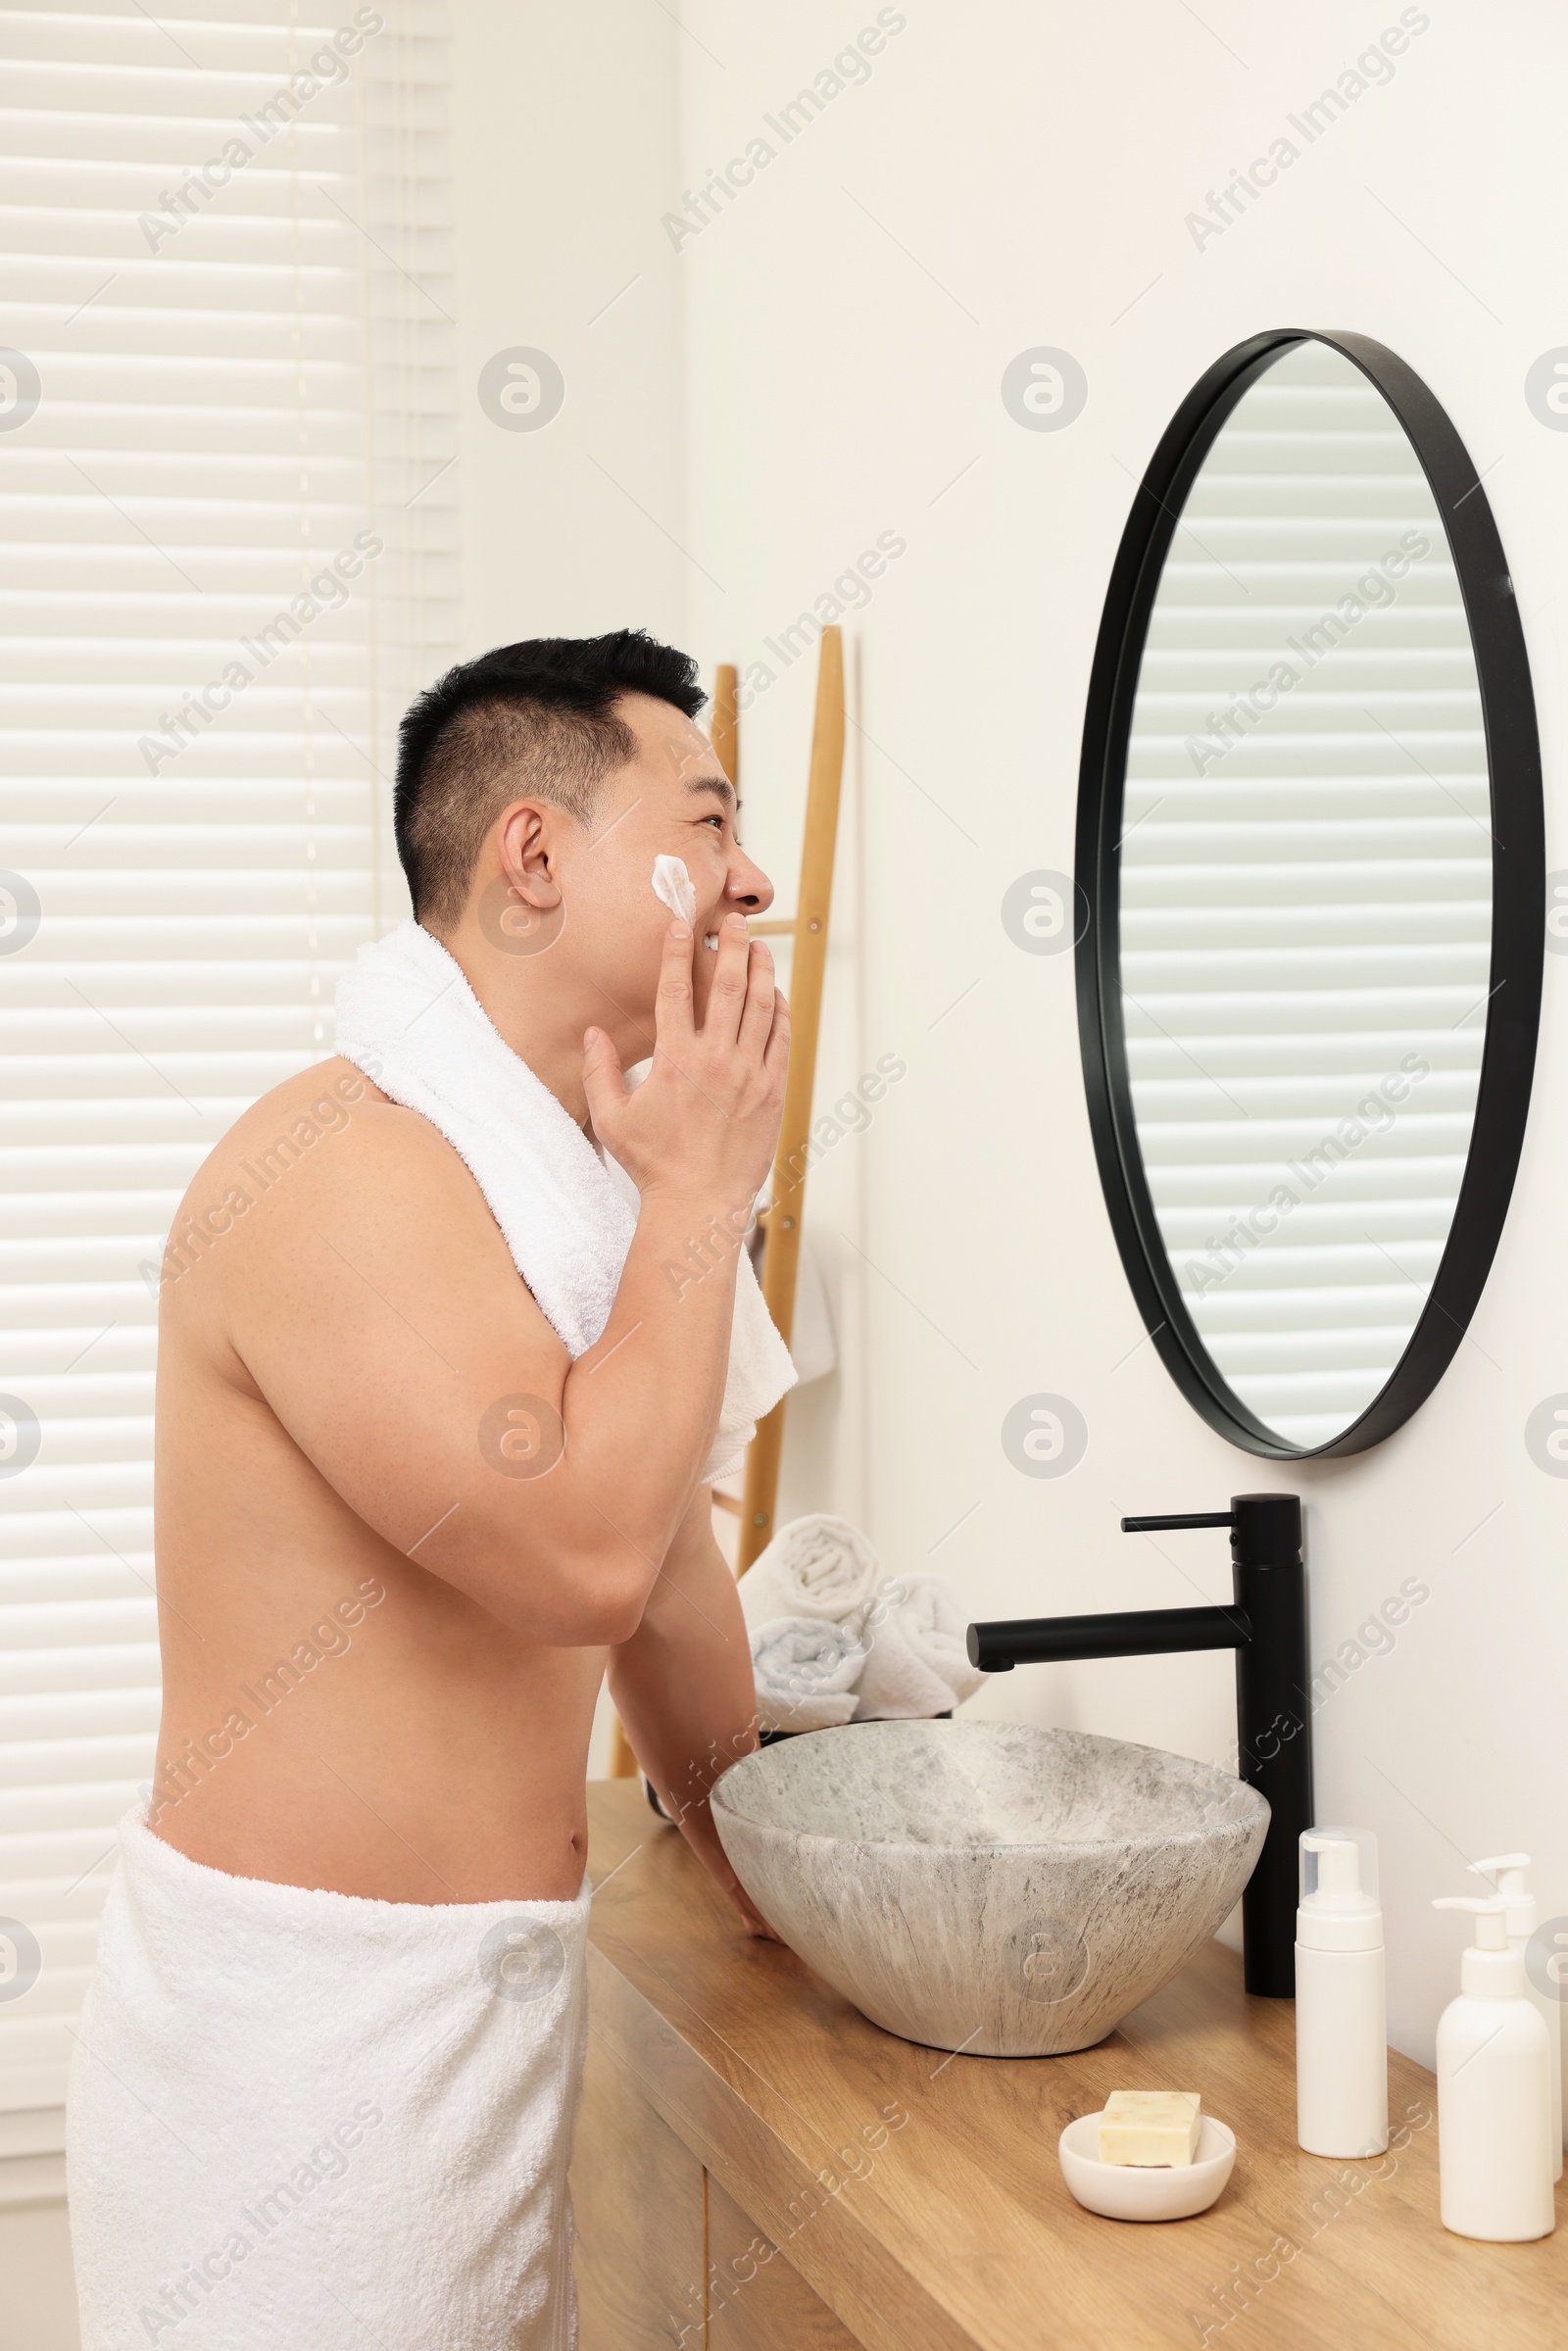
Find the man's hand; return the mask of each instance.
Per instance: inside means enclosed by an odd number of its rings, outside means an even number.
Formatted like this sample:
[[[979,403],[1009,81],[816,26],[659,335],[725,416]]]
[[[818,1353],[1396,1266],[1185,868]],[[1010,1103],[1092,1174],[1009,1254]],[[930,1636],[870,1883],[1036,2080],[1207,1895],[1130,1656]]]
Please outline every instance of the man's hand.
[[[640,1213],[610,1317],[595,1346],[573,1360],[517,1276],[506,1243],[464,1163],[430,1125],[360,1085],[367,1099],[327,1152],[300,1162],[216,1264],[218,1305],[238,1371],[354,1514],[516,1630],[552,1646],[615,1646],[637,1626],[713,1438],[725,1389],[738,1247],[700,1281],[670,1278],[722,1218],[738,1244],[776,1147],[789,1047],[789,1007],[773,984],[771,958],[735,914],[725,919],[704,1027],[694,1026],[691,926],[670,925],[658,999],[654,1069],[629,1096],[609,1038],[588,1032],[584,1080],[597,1132],[642,1192]],[[497,1430],[532,1432],[530,1456],[501,1446]]]
[[[716,1831],[712,1836],[718,1858],[713,1859],[681,1824],[689,1841],[726,1892],[740,1916],[745,1932],[755,1938],[782,1942],[781,1938],[758,1910],[717,1845]],[[711,1830],[710,1814],[705,1805],[704,1814]]]
[[[595,1133],[645,1195],[659,1193],[713,1208],[750,1207],[768,1173],[777,1137],[789,1049],[789,1010],[765,944],[750,941],[744,916],[732,911],[719,926],[716,964],[702,1029],[694,1021],[693,958],[697,949],[691,925],[673,919],[666,934],[656,1009],[656,1047],[652,1067],[642,1086],[629,1095],[611,1040],[597,1028],[586,1033],[583,1077]]]

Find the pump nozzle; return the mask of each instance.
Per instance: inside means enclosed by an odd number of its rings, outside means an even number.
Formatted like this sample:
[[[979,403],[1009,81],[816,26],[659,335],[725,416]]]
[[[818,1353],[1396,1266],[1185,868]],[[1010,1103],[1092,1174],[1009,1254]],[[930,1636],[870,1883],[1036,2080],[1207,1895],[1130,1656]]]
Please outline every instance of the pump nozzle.
[[[1524,1872],[1531,1866],[1531,1856],[1522,1852],[1515,1852],[1478,1861],[1470,1866],[1472,1874],[1494,1878],[1496,1893],[1508,1902],[1507,1931],[1511,1941],[1517,1945],[1521,1938],[1527,1940],[1535,1934],[1538,1924],[1537,1904],[1525,1882]]]
[[[1508,1934],[1509,1904],[1502,1896],[1454,1896],[1434,1898],[1434,1908],[1468,1911],[1475,1917],[1475,1940],[1461,1954],[1460,1980],[1463,1992],[1483,1997],[1505,1998],[1523,1994],[1526,1986],[1522,1954],[1511,1944]]]
[[[1330,1834],[1314,1834],[1301,1837],[1302,1850],[1319,1856],[1316,1891],[1319,1896],[1330,1897],[1335,1894],[1356,1895],[1360,1893],[1359,1849],[1353,1839],[1337,1837]]]
[[[1472,1874],[1498,1876],[1505,1874],[1517,1881],[1524,1870],[1532,1866],[1530,1854],[1521,1852],[1482,1859],[1469,1866]],[[1508,1885],[1498,1885],[1497,1891],[1505,1895],[1523,1893],[1526,1889],[1521,1882]]]
[[[1373,1950],[1382,1946],[1382,1920],[1376,1891],[1378,1876],[1376,1839],[1369,1831],[1321,1825],[1301,1834],[1299,1840],[1299,1899],[1297,1921],[1297,1941],[1303,1948],[1319,1950]]]
[[[1476,1915],[1475,1949],[1488,1951],[1505,1951],[1509,1948],[1506,1929],[1507,1903],[1500,1897],[1452,1896],[1433,1898],[1433,1907],[1450,1910],[1464,1910]]]

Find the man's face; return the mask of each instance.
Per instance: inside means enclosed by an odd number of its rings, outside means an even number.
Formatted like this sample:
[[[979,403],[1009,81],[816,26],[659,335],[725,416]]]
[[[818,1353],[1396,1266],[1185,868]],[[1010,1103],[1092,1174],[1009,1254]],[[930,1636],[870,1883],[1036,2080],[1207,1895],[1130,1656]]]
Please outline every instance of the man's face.
[[[696,897],[695,1010],[703,1019],[714,957],[707,942],[729,911],[760,915],[773,903],[772,883],[742,850],[735,834],[736,798],[704,731],[672,707],[656,698],[633,693],[617,700],[616,713],[635,733],[639,749],[631,761],[606,781],[590,827],[564,826],[556,869],[565,906],[564,945],[574,969],[606,997],[592,1016],[612,1033],[628,1016],[651,1032],[661,957],[672,915],[651,888],[654,860],[660,854],[680,857],[690,876]]]

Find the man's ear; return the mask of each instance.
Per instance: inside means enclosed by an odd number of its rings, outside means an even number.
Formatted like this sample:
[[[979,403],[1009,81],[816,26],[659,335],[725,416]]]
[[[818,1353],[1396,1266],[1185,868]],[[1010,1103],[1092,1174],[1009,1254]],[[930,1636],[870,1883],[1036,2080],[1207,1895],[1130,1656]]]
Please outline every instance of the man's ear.
[[[529,800],[513,803],[498,819],[496,836],[502,878],[524,902],[542,911],[553,910],[562,905],[562,892],[555,873],[554,836],[565,813],[547,802]]]

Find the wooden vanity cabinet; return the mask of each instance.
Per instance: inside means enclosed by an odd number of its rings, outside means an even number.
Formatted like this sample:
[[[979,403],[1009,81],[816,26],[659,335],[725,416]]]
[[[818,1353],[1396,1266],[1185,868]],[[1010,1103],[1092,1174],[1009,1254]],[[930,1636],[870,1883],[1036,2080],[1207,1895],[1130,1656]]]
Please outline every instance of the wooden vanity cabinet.
[[[1491,2245],[1458,2238],[1440,2226],[1435,2082],[1428,2071],[1390,2053],[1391,2149],[1359,2164],[1307,2156],[1296,2145],[1294,2004],[1246,1995],[1238,1955],[1214,1942],[1095,2048],[1052,2059],[1015,2060],[942,2053],[882,2033],[784,1947],[744,1937],[719,1891],[673,1830],[655,1823],[634,1781],[590,1788],[590,2040],[572,2168],[583,2351],[1561,2351],[1568,2340],[1568,2181],[1558,2190],[1559,2229],[1537,2243]],[[1236,2170],[1210,2212],[1167,2227],[1122,2225],[1090,2215],[1071,2200],[1055,2153],[1061,2129],[1120,2088],[1194,2088],[1238,2136]]]
[[[769,2238],[665,2124],[633,2076],[599,2036],[590,2037],[572,2165],[581,2351],[859,2351],[858,2339],[845,2328]]]

